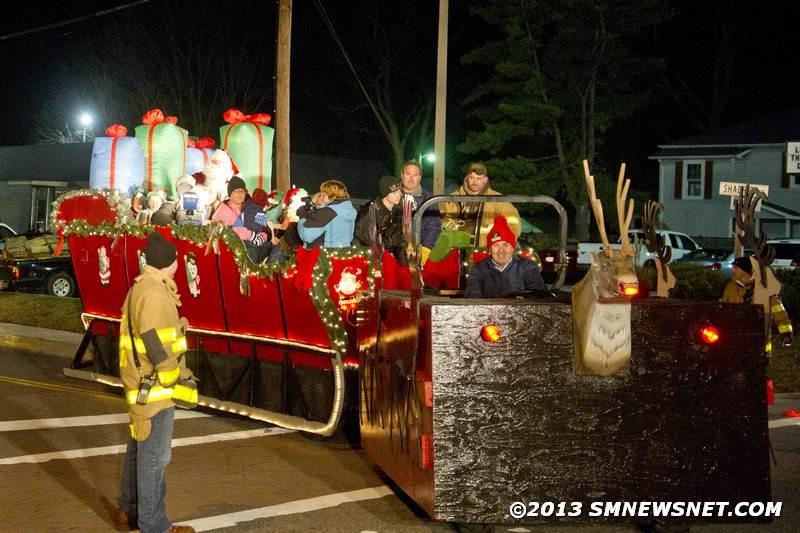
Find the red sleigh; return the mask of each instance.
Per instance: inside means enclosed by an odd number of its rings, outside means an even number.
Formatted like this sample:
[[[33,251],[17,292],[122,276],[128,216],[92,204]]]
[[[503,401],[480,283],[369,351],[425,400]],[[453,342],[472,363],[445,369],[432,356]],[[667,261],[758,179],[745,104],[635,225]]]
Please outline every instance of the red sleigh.
[[[142,253],[149,231],[159,231],[178,248],[178,269],[175,277],[182,303],[180,314],[188,319],[190,327],[187,335],[195,373],[201,376],[201,405],[236,412],[263,421],[328,436],[337,428],[344,404],[345,366],[356,368],[359,360],[346,332],[356,324],[354,314],[359,290],[371,288],[374,275],[363,252],[356,250],[325,250],[303,255],[296,265],[256,265],[249,261],[239,238],[227,228],[142,227],[128,223],[123,204],[114,193],[82,191],[65,195],[59,201],[54,221],[55,231],[69,241],[75,272],[80,289],[86,335],[69,369],[64,372],[70,376],[119,385],[115,343],[125,295],[141,269]],[[83,360],[89,345],[94,346],[94,361],[86,364]],[[107,339],[104,348],[98,341],[102,335]],[[91,363],[95,372],[84,370]],[[304,416],[290,414],[299,410]]]

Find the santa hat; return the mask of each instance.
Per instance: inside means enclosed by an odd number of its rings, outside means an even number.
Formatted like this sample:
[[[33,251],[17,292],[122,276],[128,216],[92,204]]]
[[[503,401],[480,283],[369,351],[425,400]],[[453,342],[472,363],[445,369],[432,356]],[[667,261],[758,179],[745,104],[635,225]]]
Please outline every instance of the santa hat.
[[[490,230],[488,235],[487,242],[488,247],[491,248],[495,243],[504,241],[510,244],[515,248],[517,243],[514,233],[511,230],[505,217],[503,216],[495,216],[494,224]]]
[[[283,200],[285,205],[288,206],[292,203],[295,196],[299,199],[308,196],[307,191],[303,188],[299,187],[295,187],[288,190]]]

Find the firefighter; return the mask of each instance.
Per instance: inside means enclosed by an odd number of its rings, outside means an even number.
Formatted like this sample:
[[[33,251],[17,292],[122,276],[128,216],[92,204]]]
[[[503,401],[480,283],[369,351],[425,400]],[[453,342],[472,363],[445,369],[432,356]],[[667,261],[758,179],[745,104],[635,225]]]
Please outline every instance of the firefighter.
[[[165,507],[165,469],[170,460],[175,405],[189,408],[197,406],[197,390],[183,357],[186,347],[185,329],[189,324],[177,314],[180,300],[173,278],[178,266],[176,247],[157,232],[151,232],[143,253],[147,262],[143,272],[136,278],[123,304],[120,331],[120,374],[124,387],[130,419],[130,437],[123,466],[120,495],[114,521],[118,529],[140,528],[143,533],[168,531],[186,533],[195,531],[189,526],[173,526],[167,517]]]

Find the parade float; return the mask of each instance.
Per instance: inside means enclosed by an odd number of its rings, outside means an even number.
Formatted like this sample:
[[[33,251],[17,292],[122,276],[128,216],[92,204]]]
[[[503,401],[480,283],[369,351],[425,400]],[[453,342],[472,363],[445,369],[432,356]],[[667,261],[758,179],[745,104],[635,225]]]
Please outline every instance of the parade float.
[[[123,192],[90,190],[63,194],[54,210],[53,231],[69,244],[82,300],[86,334],[66,375],[119,386],[117,348],[122,301],[141,267],[146,234],[158,230],[178,248],[177,284],[182,303],[180,314],[189,320],[187,363],[198,378],[202,406],[328,437],[347,420],[358,427],[363,448],[373,461],[432,518],[465,523],[524,523],[548,521],[644,520],[562,513],[543,514],[530,506],[523,517],[510,514],[511,502],[573,502],[586,507],[593,501],[767,501],[771,499],[765,383],[765,316],[763,306],[675,300],[665,297],[674,279],[668,269],[669,252],[653,229],[659,206],[646,206],[648,246],[658,253],[658,297],[638,298],[639,282],[626,244],[617,252],[607,242],[571,295],[559,292],[565,263],[566,215],[559,203],[546,196],[434,197],[404,217],[409,245],[409,266],[401,266],[374,241],[370,248],[304,250],[284,263],[253,264],[236,233],[218,224],[157,227],[133,223]],[[561,274],[549,293],[498,299],[465,299],[456,290],[426,290],[417,252],[422,213],[443,201],[496,201],[549,204],[559,216]],[[617,190],[619,228],[629,226],[634,204],[624,205],[629,185],[621,170]],[[660,517],[666,522],[729,522],[754,520],[737,516]],[[586,183],[596,220],[605,238],[603,210],[586,166]],[[250,179],[265,179],[256,156]],[[455,265],[468,273],[470,260]],[[258,137],[263,120],[250,129]],[[172,131],[170,143],[182,132]]]

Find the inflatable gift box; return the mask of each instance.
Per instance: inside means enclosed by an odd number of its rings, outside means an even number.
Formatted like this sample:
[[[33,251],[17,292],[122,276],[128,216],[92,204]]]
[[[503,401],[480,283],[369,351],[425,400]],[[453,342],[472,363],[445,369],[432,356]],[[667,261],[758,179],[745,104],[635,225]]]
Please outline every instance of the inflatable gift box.
[[[174,196],[174,183],[185,174],[186,158],[186,149],[188,141],[188,132],[177,126],[177,117],[165,117],[162,111],[158,109],[152,109],[143,116],[143,124],[135,128],[135,135],[140,147],[145,156],[145,174],[144,185],[147,190],[167,190],[170,196]]]
[[[267,126],[271,121],[270,115],[266,113],[247,115],[236,109],[230,109],[224,113],[223,118],[229,124],[220,128],[220,137],[222,144],[222,149],[227,151],[239,170],[239,174],[244,180],[247,185],[248,191],[253,191],[256,187],[271,191],[272,153],[274,130]]]
[[[214,138],[206,137],[195,140],[189,139],[186,151],[186,174],[191,175],[199,172],[203,172],[206,164],[214,151],[215,145]]]
[[[145,171],[145,160],[136,139],[132,137],[126,137],[127,128],[119,124],[113,124],[105,130],[105,136],[96,138],[93,145],[89,180],[91,189],[110,189],[119,191],[130,196],[135,189],[141,187]]]

